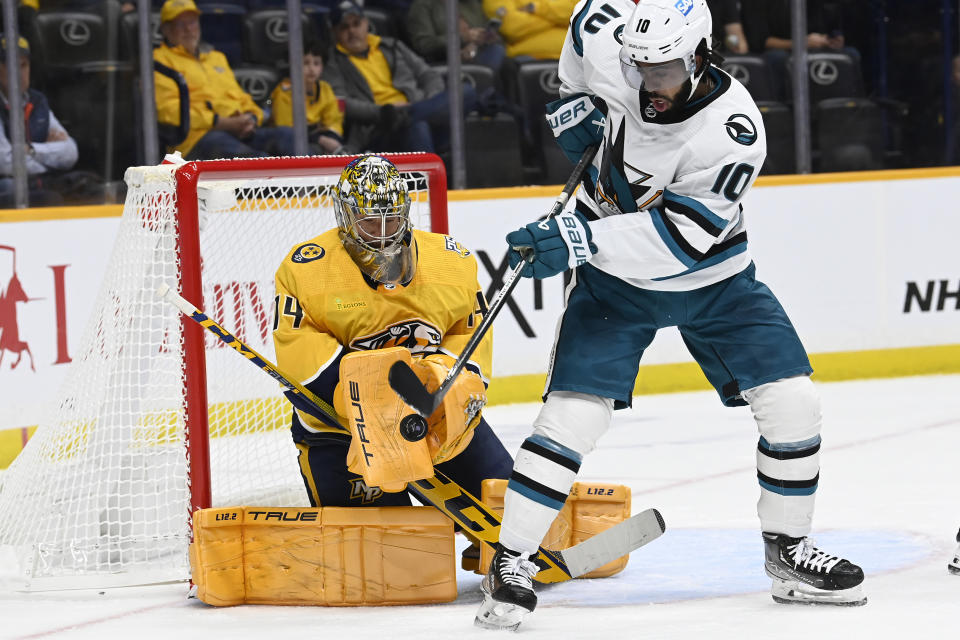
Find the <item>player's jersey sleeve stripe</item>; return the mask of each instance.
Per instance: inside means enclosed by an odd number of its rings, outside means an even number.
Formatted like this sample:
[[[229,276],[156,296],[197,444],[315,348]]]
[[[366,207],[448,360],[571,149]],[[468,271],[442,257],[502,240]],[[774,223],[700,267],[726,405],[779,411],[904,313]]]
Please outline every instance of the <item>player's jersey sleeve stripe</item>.
[[[662,241],[678,261],[688,268],[692,267],[705,256],[689,244],[675,224],[658,206],[649,210],[654,226]]]
[[[687,217],[705,231],[715,237],[719,236],[726,226],[728,221],[712,212],[700,202],[690,197],[682,196],[666,190],[663,195],[665,206],[668,210]]]
[[[710,267],[723,262],[733,256],[747,251],[747,236],[746,232],[742,232],[728,239],[721,243],[715,245],[705,254],[703,258],[690,268],[682,272],[668,276],[653,278],[656,281],[661,281],[668,280],[693,273],[702,269]]]
[[[591,2],[587,1],[580,11],[574,15],[571,21],[571,34],[574,50],[581,58],[584,54],[583,49],[583,41],[581,33],[581,26],[583,21],[589,13]]]

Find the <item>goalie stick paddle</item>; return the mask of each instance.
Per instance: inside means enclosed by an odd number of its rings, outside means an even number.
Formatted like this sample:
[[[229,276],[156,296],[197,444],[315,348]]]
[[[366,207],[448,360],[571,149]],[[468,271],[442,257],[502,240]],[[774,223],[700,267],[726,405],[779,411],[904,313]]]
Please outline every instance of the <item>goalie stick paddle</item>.
[[[522,259],[507,276],[506,281],[489,306],[486,314],[444,379],[436,390],[431,392],[426,388],[406,362],[397,362],[392,365],[388,374],[388,380],[391,387],[408,405],[423,416],[428,418],[438,408],[444,397],[486,333],[519,280],[526,262]],[[598,144],[587,147],[546,217],[547,220],[560,214],[592,161],[598,149]]]
[[[544,583],[561,582],[584,574],[632,551],[659,536],[665,529],[662,518],[656,510],[648,509],[573,547],[557,552],[540,547],[536,561],[541,570],[534,579]],[[474,537],[491,547],[498,541],[501,519],[497,513],[435,468],[433,477],[409,483],[407,488],[423,502],[439,510]],[[348,434],[344,421],[329,404],[295,381],[229,331],[211,319],[202,311],[196,308],[166,284],[162,284],[156,291],[157,295],[177,307],[179,311],[216,336],[293,393],[287,396],[293,404],[303,403],[310,413],[323,415],[328,423]]]

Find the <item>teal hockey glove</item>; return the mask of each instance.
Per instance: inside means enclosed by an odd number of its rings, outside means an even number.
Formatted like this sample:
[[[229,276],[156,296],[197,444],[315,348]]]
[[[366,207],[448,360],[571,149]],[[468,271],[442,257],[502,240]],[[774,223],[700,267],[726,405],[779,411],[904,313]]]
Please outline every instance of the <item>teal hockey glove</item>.
[[[530,223],[518,230],[509,233],[505,238],[512,249],[509,253],[510,268],[514,269],[519,262],[525,259],[528,263],[521,272],[521,276],[544,279],[576,267],[589,261],[598,249],[592,242],[592,233],[586,219],[579,212],[565,212],[551,219]]]
[[[589,145],[602,143],[604,136],[606,104],[602,99],[581,93],[547,103],[546,108],[546,119],[559,145],[566,156],[575,164]]]

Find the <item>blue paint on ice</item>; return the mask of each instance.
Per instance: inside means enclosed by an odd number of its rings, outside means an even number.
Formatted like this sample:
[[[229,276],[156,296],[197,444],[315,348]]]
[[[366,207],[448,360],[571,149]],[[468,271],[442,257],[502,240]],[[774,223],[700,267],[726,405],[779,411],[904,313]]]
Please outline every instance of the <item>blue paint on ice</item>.
[[[670,529],[660,538],[632,554],[626,569],[614,577],[592,580],[581,580],[538,588],[541,606],[585,605],[612,606],[671,602],[769,591],[770,580],[763,571],[763,548],[759,530],[699,529]],[[820,549],[848,559],[864,568],[868,590],[870,575],[905,568],[921,562],[933,551],[925,538],[907,532],[883,530],[836,530],[813,534]]]

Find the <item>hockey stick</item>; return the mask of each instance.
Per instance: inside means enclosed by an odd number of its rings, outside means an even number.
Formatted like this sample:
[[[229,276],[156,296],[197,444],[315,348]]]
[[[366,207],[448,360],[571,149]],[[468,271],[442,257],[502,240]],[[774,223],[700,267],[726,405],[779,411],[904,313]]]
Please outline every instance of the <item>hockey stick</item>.
[[[659,537],[665,529],[662,517],[655,509],[649,509],[579,544],[559,552],[540,548],[536,560],[541,569],[536,578],[539,582],[548,583],[569,580],[606,564]],[[484,543],[492,546],[498,540],[501,520],[500,516],[441,472],[435,469],[435,476],[409,483],[407,488],[424,503],[436,508],[465,530]],[[231,333],[188,302],[167,285],[163,283],[157,290],[157,295],[174,305],[182,313],[209,331],[295,394],[290,399],[298,398],[305,404],[309,413],[325,415],[325,422],[349,434],[342,419],[330,405],[298,383]]]
[[[202,311],[196,308],[165,283],[162,283],[156,291],[157,296],[174,305],[182,313],[209,331],[276,380],[293,395],[287,397],[297,408],[305,408],[310,413],[320,412],[328,425],[349,434],[349,430],[344,426],[342,417],[338,415],[333,407],[281,371],[272,363],[240,340],[232,333],[211,319]]]
[[[389,370],[388,380],[391,387],[408,405],[424,417],[432,415],[481,341],[519,280],[521,273],[527,262],[522,259],[508,275],[504,284],[490,305],[486,314],[444,379],[436,390],[431,394],[406,362],[395,362]],[[550,219],[561,213],[568,200],[580,182],[598,149],[598,144],[587,147],[546,217]]]

